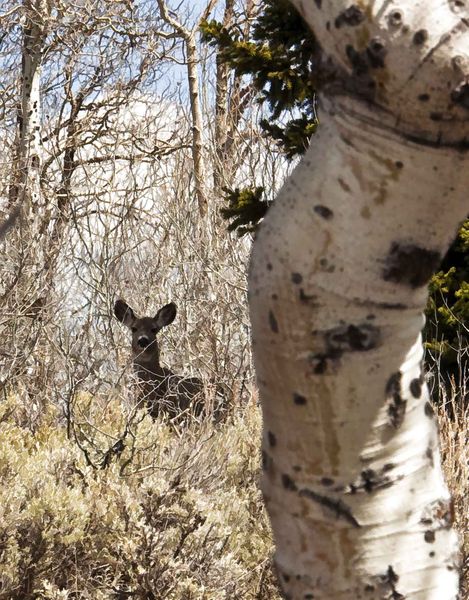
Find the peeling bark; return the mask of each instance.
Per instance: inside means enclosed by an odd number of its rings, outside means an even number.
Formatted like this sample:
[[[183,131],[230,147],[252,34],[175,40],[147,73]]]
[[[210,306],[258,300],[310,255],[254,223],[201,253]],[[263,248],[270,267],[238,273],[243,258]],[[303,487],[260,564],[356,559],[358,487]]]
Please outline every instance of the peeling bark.
[[[264,418],[263,461],[263,489],[277,544],[276,563],[286,599],[377,599],[448,600],[458,597],[458,539],[452,527],[451,500],[441,472],[437,430],[422,370],[421,317],[426,300],[428,279],[455,235],[458,224],[467,214],[469,116],[463,91],[469,76],[467,8],[463,15],[454,2],[394,2],[295,1],[323,47],[323,63],[338,76],[322,96],[321,126],[310,148],[284,186],[261,227],[253,249],[249,286],[255,360]]]

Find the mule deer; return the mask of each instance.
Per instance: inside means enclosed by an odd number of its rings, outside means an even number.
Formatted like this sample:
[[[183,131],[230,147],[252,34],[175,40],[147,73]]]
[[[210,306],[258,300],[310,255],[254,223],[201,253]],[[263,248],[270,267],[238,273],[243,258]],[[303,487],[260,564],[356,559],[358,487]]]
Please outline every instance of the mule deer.
[[[154,419],[160,414],[164,414],[174,419],[186,411],[195,416],[199,416],[203,413],[205,405],[203,382],[199,379],[191,377],[187,378],[176,375],[170,370],[160,365],[159,349],[157,335],[160,330],[174,321],[177,310],[176,305],[172,302],[160,308],[154,317],[146,317],[138,318],[125,301],[118,299],[114,306],[114,314],[119,321],[132,330],[132,352],[134,369],[138,379],[140,401],[145,401],[151,415]]]

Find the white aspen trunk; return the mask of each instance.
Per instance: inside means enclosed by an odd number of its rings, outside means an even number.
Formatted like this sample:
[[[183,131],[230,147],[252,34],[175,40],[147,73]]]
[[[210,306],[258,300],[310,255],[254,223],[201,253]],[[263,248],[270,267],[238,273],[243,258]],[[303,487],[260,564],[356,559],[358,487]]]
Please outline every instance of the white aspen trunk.
[[[231,181],[231,177],[226,177],[226,170],[231,170],[230,166],[226,164],[226,148],[230,125],[228,121],[228,76],[229,70],[228,65],[222,60],[219,49],[216,58],[216,78],[215,101],[215,153],[214,176],[214,191],[217,195],[223,186],[224,180],[228,179],[228,186]],[[225,0],[223,20],[223,26],[227,28],[232,25],[234,14],[234,0]]]
[[[44,1],[25,0],[23,4],[24,10],[22,65],[21,90],[21,103],[18,116],[18,129],[16,153],[9,194],[9,204],[13,207],[9,220],[8,229],[13,225],[22,207],[25,212],[36,209],[40,199],[40,190],[39,181],[42,158],[41,129],[41,108],[40,85],[43,44],[45,35],[43,18],[47,16],[47,5]]]
[[[203,137],[202,139],[203,121],[200,106],[200,89],[198,73],[198,55],[194,32],[187,32],[184,37],[185,41],[187,56],[187,66],[189,93],[192,121],[192,153],[194,169],[195,191],[200,215],[203,217],[207,211],[207,204],[206,181],[207,173],[205,167]]]
[[[458,596],[458,538],[452,527],[452,504],[441,472],[437,429],[422,369],[422,313],[427,295],[427,282],[456,233],[458,223],[467,215],[469,71],[467,21],[461,20],[457,2],[401,0],[398,8],[387,0],[365,2],[299,0],[294,3],[310,23],[324,51],[324,66],[338,70],[324,100],[319,133],[265,218],[254,245],[249,283],[254,355],[264,418],[262,486],[276,541],[276,563],[285,597],[294,600],[377,599],[448,600]]]

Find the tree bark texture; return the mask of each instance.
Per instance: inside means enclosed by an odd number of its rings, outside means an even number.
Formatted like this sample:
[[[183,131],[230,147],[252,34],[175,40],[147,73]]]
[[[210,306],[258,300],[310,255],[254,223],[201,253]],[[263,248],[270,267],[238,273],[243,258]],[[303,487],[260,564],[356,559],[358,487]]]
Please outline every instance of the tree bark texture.
[[[40,83],[43,46],[46,34],[45,20],[48,14],[48,4],[42,0],[25,0],[23,4],[24,15],[21,89],[21,105],[18,112],[18,139],[11,183],[9,193],[9,204],[14,207],[19,203],[26,211],[25,203],[29,205],[28,209],[36,210],[40,197],[40,189],[39,180],[42,157],[41,130],[41,108]],[[20,214],[17,207],[12,214]]]
[[[207,206],[208,202],[207,197],[206,183],[207,173],[205,168],[203,139],[202,135],[203,127],[203,122],[200,105],[200,87],[198,73],[198,54],[194,31],[184,36],[187,55],[187,66],[189,93],[192,121],[192,153],[194,169],[195,190],[200,216],[204,217],[207,211]]]
[[[276,541],[276,563],[285,597],[293,600],[378,599],[446,600],[458,598],[458,538],[452,527],[452,504],[441,470],[437,428],[423,373],[421,333],[428,281],[455,235],[458,224],[467,215],[469,115],[468,13],[458,2],[362,2],[299,0],[293,2],[310,24],[322,47],[321,68],[333,72],[332,83],[323,90],[320,128],[305,156],[284,186],[259,231],[253,250],[249,286],[255,362],[264,417],[262,486]]]
[[[219,50],[216,57],[216,78],[215,101],[215,143],[216,161],[214,167],[214,189],[216,194],[223,186],[223,182],[225,178],[225,170],[230,170],[230,166],[226,164],[226,147],[228,138],[231,132],[229,131],[231,123],[229,123],[228,114],[229,109],[228,104],[228,82],[229,68],[220,55]],[[226,0],[225,4],[223,20],[223,26],[227,28],[232,25],[234,14],[234,0]],[[227,181],[231,182],[230,176]]]

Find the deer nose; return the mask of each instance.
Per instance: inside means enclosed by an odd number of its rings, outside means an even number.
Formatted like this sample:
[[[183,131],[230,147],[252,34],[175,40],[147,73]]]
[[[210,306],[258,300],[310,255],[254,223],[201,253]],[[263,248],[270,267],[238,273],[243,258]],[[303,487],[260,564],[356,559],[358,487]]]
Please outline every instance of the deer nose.
[[[139,337],[137,342],[140,347],[145,348],[150,344],[150,340],[146,336],[143,336]]]

